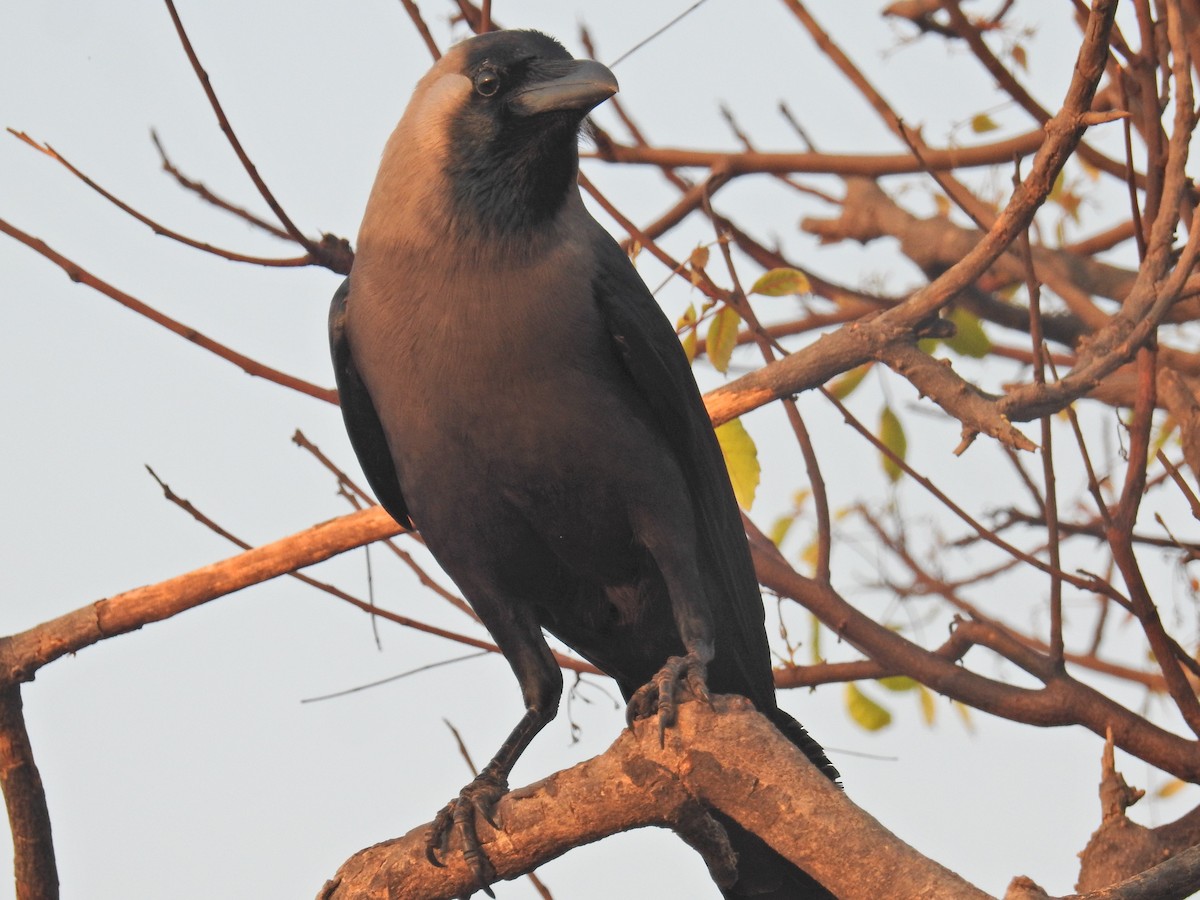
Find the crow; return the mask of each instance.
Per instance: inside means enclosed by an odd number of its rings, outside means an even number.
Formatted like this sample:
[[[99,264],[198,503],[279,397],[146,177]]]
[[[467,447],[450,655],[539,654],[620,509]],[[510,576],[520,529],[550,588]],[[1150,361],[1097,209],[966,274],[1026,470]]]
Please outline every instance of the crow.
[[[453,46],[421,80],[386,147],[362,221],[353,269],[334,297],[330,315],[331,347],[342,411],[352,445],[378,501],[397,521],[417,526],[428,548],[466,597],[510,664],[521,687],[526,712],[491,761],[435,819],[427,854],[435,864],[456,830],[482,889],[496,876],[475,835],[475,815],[489,816],[519,755],[557,712],[563,680],[542,631],[551,633],[617,681],[631,718],[658,715],[661,729],[673,723],[677,698],[718,692],[744,695],[833,780],[838,775],[819,745],[776,704],[761,598],[739,512],[714,432],[678,337],[621,248],[585,209],[577,184],[579,137],[587,112],[619,90],[613,74],[598,62],[574,59],[556,40],[535,31],[500,31],[477,36]],[[726,817],[721,817],[739,857],[738,878],[726,897],[829,897],[815,881]]]

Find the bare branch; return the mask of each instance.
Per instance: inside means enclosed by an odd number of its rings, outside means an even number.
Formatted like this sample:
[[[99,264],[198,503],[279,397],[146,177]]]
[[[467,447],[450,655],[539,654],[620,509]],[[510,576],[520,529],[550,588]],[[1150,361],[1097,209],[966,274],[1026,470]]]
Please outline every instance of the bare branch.
[[[289,218],[264,182],[233,130],[213,89],[209,76],[201,64],[177,12],[173,0],[164,0],[184,50],[216,116],[219,126],[260,195],[276,216],[286,232],[312,256],[319,255],[319,246],[306,237]]]
[[[0,232],[7,234],[22,243],[60,267],[72,281],[86,285],[202,348],[237,366],[249,375],[260,377],[317,399],[336,404],[338,395],[335,390],[320,387],[262,364],[221,344],[160,312],[93,275],[69,259],[56,252],[44,242],[18,229],[0,218]]]
[[[985,898],[985,894],[903,843],[853,803],[740,697],[714,697],[716,713],[695,702],[681,704],[678,724],[667,731],[661,748],[657,724],[642,722],[625,731],[605,754],[502,797],[497,807],[498,831],[479,823],[480,841],[502,879],[510,879],[570,849],[631,828],[654,825],[681,830],[683,822],[695,817],[697,800],[734,818],[845,900],[898,896]],[[449,854],[444,870],[433,867],[424,859],[425,825],[404,836],[361,851],[346,862],[320,895],[325,900],[347,900],[360,896],[418,896],[431,899],[457,897],[473,888],[471,872],[459,854]]]
[[[49,815],[45,794],[33,754],[23,714],[20,684],[8,684],[0,689],[0,783],[5,799],[14,847],[14,859],[16,900],[58,900],[59,884]]]

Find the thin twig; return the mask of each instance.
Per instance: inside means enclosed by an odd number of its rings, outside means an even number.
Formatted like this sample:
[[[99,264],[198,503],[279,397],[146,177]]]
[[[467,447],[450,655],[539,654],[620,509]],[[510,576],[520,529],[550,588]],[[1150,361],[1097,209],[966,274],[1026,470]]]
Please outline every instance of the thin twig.
[[[308,254],[299,257],[283,258],[268,258],[248,255],[225,249],[191,238],[166,227],[132,207],[114,195],[76,167],[48,144],[40,143],[25,133],[7,127],[8,132],[27,145],[59,163],[87,186],[124,212],[148,227],[156,234],[185,245],[231,261],[247,263],[270,267],[301,267],[317,263],[314,257]]]
[[[209,77],[199,60],[175,7],[173,0],[164,0],[178,36],[195,73],[216,116],[219,125],[247,174],[286,232],[309,253],[315,256],[318,252],[318,246],[303,234],[291,220],[268,188],[242,146],[226,116],[213,88]]]
[[[277,225],[266,220],[251,212],[228,201],[217,195],[202,183],[186,176],[170,159],[156,131],[152,129],[149,134],[159,156],[162,169],[174,179],[184,189],[196,194],[200,199],[245,221],[255,227],[283,240],[291,240],[291,236]]]
[[[439,60],[442,54],[435,41],[414,0],[400,0],[434,60]]]
[[[322,388],[258,362],[223,345],[110,285],[52,249],[43,241],[28,234],[0,218],[0,231],[16,239],[60,267],[72,281],[85,284],[133,311],[240,368],[249,375],[259,377],[315,398],[337,405],[337,391],[332,389]]]
[[[331,585],[312,578],[298,571],[290,571],[285,573],[305,584],[327,593],[364,611],[404,626],[489,652],[500,653],[499,648],[492,643],[424,623],[392,612],[363,601]],[[145,467],[163,491],[166,499],[178,506],[203,525],[245,551],[255,548],[223,528],[196,508],[191,502],[179,497],[150,467]],[[589,663],[578,661],[554,652],[555,659],[562,667],[593,674],[600,674],[596,668]]]

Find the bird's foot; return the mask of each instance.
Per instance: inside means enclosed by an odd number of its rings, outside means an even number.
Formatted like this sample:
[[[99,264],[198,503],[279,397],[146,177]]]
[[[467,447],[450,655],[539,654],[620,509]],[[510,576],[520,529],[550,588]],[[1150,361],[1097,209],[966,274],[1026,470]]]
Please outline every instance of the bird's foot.
[[[481,815],[494,829],[499,827],[493,819],[495,804],[508,790],[507,779],[485,769],[437,814],[431,826],[426,844],[426,857],[434,866],[445,866],[440,857],[448,853],[451,836],[457,833],[463,848],[463,855],[473,874],[478,888],[491,897],[495,897],[489,885],[498,875],[481,847],[476,830],[476,818]]]
[[[681,694],[690,694],[694,699],[712,705],[706,682],[706,662],[697,651],[689,651],[686,655],[670,657],[661,669],[644,685],[637,690],[630,699],[627,706],[627,721],[631,726],[635,720],[656,715],[658,720],[660,744],[664,741],[665,730],[676,722],[677,707]]]

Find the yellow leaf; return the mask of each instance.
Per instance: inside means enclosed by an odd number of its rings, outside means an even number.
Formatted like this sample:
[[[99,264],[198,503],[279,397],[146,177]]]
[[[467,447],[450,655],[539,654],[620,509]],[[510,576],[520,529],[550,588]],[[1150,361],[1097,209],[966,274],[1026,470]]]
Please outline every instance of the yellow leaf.
[[[1177,778],[1172,778],[1156,790],[1155,796],[1159,798],[1166,798],[1174,795],[1184,788],[1189,783]]]
[[[710,252],[708,247],[702,245],[696,247],[690,255],[689,260],[690,267],[695,270],[703,270],[707,266],[710,256]]]
[[[907,676],[888,676],[877,680],[880,685],[893,692],[904,692],[916,689],[919,685],[915,680]]]
[[[752,507],[761,474],[761,470],[754,442],[739,419],[734,419],[716,428],[716,433],[726,464],[737,501],[743,509],[748,510]]]
[[[781,296],[811,292],[811,284],[807,276],[802,272],[793,268],[776,268],[770,270],[759,277],[751,288],[749,293],[767,296]]]
[[[995,130],[999,127],[995,121],[984,112],[973,117],[970,122],[972,133],[981,134]]]
[[[829,391],[837,400],[844,400],[858,387],[873,364],[867,363],[848,371],[829,384]]]
[[[776,519],[768,533],[770,540],[778,547],[782,545],[796,519],[796,515],[785,515]]]
[[[962,703],[955,700],[952,704],[962,720],[968,732],[975,732],[974,723],[971,717],[971,711],[969,707]]]
[[[821,624],[819,619],[814,615],[810,615],[810,658],[813,665],[819,664],[823,662],[823,658],[821,652]]]
[[[814,539],[804,549],[801,554],[800,558],[807,566],[810,572],[816,572],[819,555],[820,546],[818,541]]]
[[[923,720],[927,726],[931,726],[935,723],[936,715],[936,705],[934,693],[922,685],[918,685],[918,693]]]
[[[887,727],[892,722],[892,715],[888,710],[861,692],[856,683],[850,682],[845,685],[845,700],[847,711],[854,722],[867,731],[877,731]]]
[[[906,437],[900,420],[889,406],[885,406],[881,414],[878,437],[885,447],[901,460],[905,458],[907,446]],[[898,481],[903,475],[903,470],[891,457],[884,455],[882,459],[883,468],[889,479],[894,482]]]
[[[696,326],[697,320],[697,313],[693,304],[689,304],[687,309],[676,323],[676,330],[681,336],[681,342],[689,363],[694,362],[698,338]]]
[[[721,373],[726,373],[733,350],[736,345],[738,327],[741,320],[737,312],[728,306],[723,306],[712,318],[707,334],[707,354],[713,366]]]

